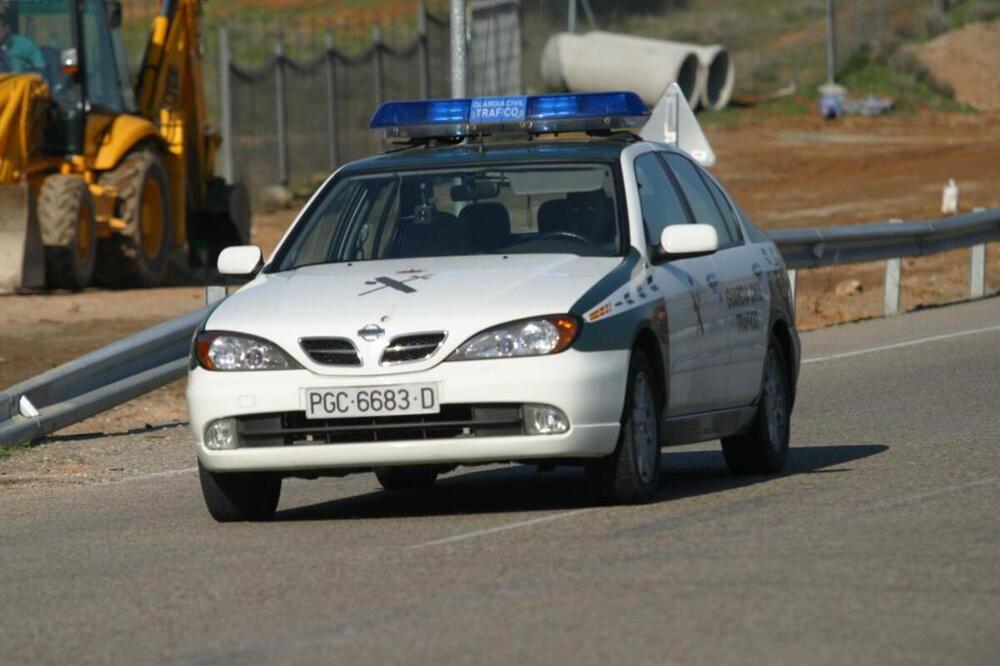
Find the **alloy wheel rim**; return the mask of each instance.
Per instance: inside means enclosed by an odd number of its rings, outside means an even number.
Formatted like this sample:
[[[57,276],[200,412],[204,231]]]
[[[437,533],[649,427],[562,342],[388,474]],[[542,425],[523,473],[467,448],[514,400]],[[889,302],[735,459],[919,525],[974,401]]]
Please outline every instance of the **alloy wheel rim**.
[[[787,424],[786,405],[784,387],[780,374],[780,367],[776,356],[772,350],[768,355],[764,387],[764,403],[769,439],[778,450],[783,447],[787,430]]]
[[[651,483],[656,467],[656,457],[659,453],[656,438],[656,418],[654,398],[651,383],[646,373],[639,373],[636,377],[633,393],[633,406],[631,415],[632,439],[636,464],[639,475],[644,483]]]

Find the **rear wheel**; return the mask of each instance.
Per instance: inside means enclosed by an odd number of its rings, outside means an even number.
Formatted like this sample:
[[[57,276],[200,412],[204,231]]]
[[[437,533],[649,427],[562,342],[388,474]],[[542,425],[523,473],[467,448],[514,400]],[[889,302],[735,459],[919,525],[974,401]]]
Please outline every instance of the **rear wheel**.
[[[169,196],[166,175],[160,157],[150,150],[139,150],[126,156],[118,166],[102,175],[101,184],[115,186],[119,202],[118,215],[125,227],[114,232],[111,237],[101,242],[97,273],[100,282],[113,288],[149,287],[161,284],[165,278],[167,266],[167,253],[170,242],[170,219]]]
[[[94,273],[97,256],[97,242],[93,200],[86,182],[82,178],[66,175],[56,174],[47,177],[43,182],[38,199],[38,220],[45,251],[46,284],[51,288],[79,290],[89,285]]]
[[[631,363],[625,405],[617,447],[611,455],[594,462],[587,467],[588,476],[602,500],[620,504],[635,504],[647,502],[654,496],[658,485],[660,473],[659,423],[661,408],[656,393],[655,375],[647,358],[641,351],[634,351]]]
[[[391,491],[414,490],[420,490],[432,487],[436,481],[439,471],[437,467],[429,465],[415,465],[413,466],[383,467],[374,469],[377,479],[384,489]]]
[[[281,486],[281,476],[275,473],[263,472],[235,473],[215,473],[208,470],[199,461],[198,465],[200,481],[204,499],[209,512],[214,519],[219,522],[254,521],[265,521],[272,519],[278,504]]]
[[[789,424],[791,397],[789,388],[787,364],[777,339],[772,336],[766,357],[760,398],[756,415],[749,431],[744,434],[721,439],[726,464],[734,474],[763,474],[779,472],[784,466],[788,455],[790,429]]]

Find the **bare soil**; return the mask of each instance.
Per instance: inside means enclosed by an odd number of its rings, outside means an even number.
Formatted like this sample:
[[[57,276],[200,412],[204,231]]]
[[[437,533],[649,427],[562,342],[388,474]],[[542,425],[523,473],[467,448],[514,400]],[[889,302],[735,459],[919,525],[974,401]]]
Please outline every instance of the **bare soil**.
[[[1000,114],[895,116],[877,119],[851,119],[834,123],[803,117],[770,118],[748,110],[736,124],[706,128],[719,159],[714,171],[759,225],[769,229],[860,223],[890,218],[917,219],[940,216],[941,189],[950,177],[961,187],[960,210],[1000,206]],[[6,387],[116,339],[202,305],[204,292],[196,286],[165,289],[42,294],[0,297],[0,387]],[[808,329],[881,314],[884,264],[876,263],[800,272],[798,279],[798,315],[800,327]],[[931,257],[904,260],[902,306],[908,309],[964,299],[968,292],[969,250],[959,250]],[[182,380],[60,432],[61,436],[92,432],[121,433],[187,420]],[[268,252],[277,242],[295,213],[291,210],[255,216],[253,240]],[[988,290],[1000,290],[1000,243],[989,247]],[[861,292],[840,296],[835,287],[848,278],[861,281]]]
[[[996,67],[1000,60],[1000,21],[972,23],[960,29],[950,31],[926,43],[907,47],[915,56],[939,86],[953,91],[955,100],[984,111],[1000,111],[1000,82],[997,77]]]

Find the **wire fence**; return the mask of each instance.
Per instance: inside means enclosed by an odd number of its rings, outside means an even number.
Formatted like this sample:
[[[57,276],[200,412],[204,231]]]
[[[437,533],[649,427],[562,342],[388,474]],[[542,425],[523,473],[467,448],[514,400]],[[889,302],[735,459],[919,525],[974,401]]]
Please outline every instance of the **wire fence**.
[[[385,42],[378,27],[373,29],[368,48],[349,53],[338,47],[332,32],[327,34],[325,48],[309,59],[298,60],[289,56],[284,38],[278,37],[270,60],[254,68],[237,64],[229,53],[229,101],[220,120],[224,141],[222,166],[225,177],[247,183],[252,192],[273,183],[309,186],[324,177],[340,164],[376,152],[381,140],[366,126],[374,108],[384,100],[448,96],[448,54],[449,44],[447,19],[428,13],[410,42],[396,47]],[[226,36],[220,39],[225,49]]]

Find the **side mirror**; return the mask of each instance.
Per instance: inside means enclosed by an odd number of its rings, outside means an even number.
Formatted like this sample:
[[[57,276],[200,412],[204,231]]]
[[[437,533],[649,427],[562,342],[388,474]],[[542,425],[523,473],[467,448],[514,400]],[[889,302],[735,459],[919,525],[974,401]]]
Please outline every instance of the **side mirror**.
[[[678,224],[665,227],[661,235],[660,250],[657,259],[663,261],[709,255],[717,251],[718,247],[718,237],[716,229],[712,226],[707,224]]]
[[[253,275],[260,267],[262,263],[262,254],[259,247],[250,245],[231,246],[222,250],[218,257],[217,264],[218,272],[223,275],[245,277]]]

